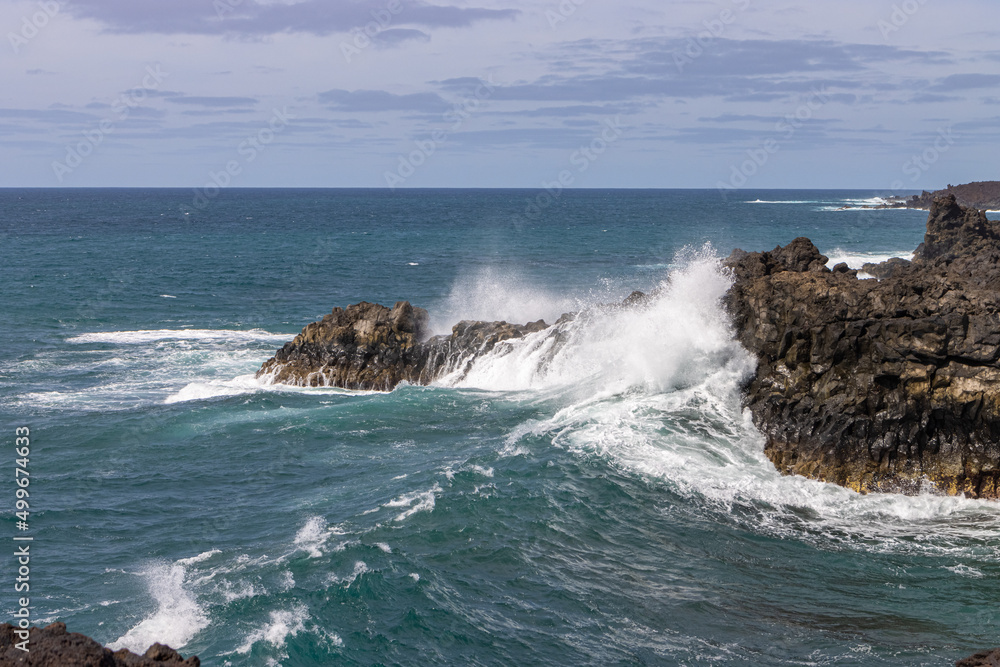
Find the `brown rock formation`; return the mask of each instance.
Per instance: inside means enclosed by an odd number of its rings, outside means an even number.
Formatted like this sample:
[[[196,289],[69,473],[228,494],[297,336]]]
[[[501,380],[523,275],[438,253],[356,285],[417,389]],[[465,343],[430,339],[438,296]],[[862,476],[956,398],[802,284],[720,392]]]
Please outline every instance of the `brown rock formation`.
[[[17,648],[17,644],[23,641],[20,630],[9,624],[0,625],[0,667],[11,667],[197,667],[201,666],[199,658],[193,656],[186,659],[169,647],[157,643],[151,646],[142,657],[124,649],[114,652],[82,634],[67,632],[65,623],[55,623],[43,628],[33,627],[29,629],[27,652]]]
[[[303,386],[334,386],[348,389],[390,391],[402,382],[425,385],[444,374],[467,371],[474,359],[489,352],[501,341],[521,337],[548,327],[542,320],[522,326],[503,322],[479,322],[463,321],[455,325],[450,336],[438,336],[426,340],[428,317],[426,311],[402,300],[392,308],[364,302],[342,309],[337,307],[320,321],[307,325],[300,334],[264,363],[257,376],[271,378],[273,382]]]
[[[826,258],[804,237],[768,253],[735,253],[728,262],[737,278],[726,299],[741,342],[758,357],[757,373],[747,387],[746,404],[767,439],[766,453],[780,471],[833,482],[861,491],[914,491],[930,481],[942,492],[988,498],[1000,496],[1000,234],[1000,230],[979,211],[962,208],[952,196],[936,199],[930,213],[926,238],[911,264],[895,262],[882,280],[858,280],[849,273],[826,270]]]

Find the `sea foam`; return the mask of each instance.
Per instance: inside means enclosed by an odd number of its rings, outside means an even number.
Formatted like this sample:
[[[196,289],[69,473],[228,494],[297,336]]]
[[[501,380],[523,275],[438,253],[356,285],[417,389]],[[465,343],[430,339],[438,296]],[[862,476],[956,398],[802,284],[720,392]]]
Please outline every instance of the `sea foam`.
[[[990,503],[927,493],[913,497],[891,494],[862,495],[835,485],[779,473],[764,454],[764,439],[741,407],[741,387],[753,372],[754,361],[735,339],[735,333],[720,301],[733,280],[710,249],[679,255],[676,268],[643,305],[630,308],[594,308],[570,322],[498,345],[490,354],[476,360],[467,374],[443,378],[440,384],[542,396],[557,407],[550,416],[527,421],[512,430],[500,452],[524,452],[519,444],[528,439],[547,438],[553,445],[582,455],[608,458],[616,467],[658,481],[724,522],[745,516],[750,529],[786,538],[865,549],[927,553],[967,553],[968,540],[988,540],[1000,527],[1000,507]],[[399,499],[398,504],[416,506],[416,494]],[[933,526],[934,539],[921,538]],[[875,254],[851,259],[878,260]]]
[[[187,566],[210,557],[212,553],[191,559],[182,560],[172,564],[155,564],[141,572],[149,593],[155,602],[157,610],[108,646],[113,650],[125,648],[142,655],[148,647],[157,642],[166,644],[176,649],[184,646],[209,625],[209,618],[187,586]]]

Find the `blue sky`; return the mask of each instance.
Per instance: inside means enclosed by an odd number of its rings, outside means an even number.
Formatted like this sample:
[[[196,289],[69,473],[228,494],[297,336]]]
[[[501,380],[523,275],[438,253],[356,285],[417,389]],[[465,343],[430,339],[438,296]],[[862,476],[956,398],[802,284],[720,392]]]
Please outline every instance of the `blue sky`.
[[[407,0],[0,0],[2,90],[0,104],[0,186],[108,186],[539,187],[684,187],[933,189],[951,183],[1000,178],[1000,5],[994,0],[849,0],[802,3],[760,0],[623,0],[440,0],[434,4]]]

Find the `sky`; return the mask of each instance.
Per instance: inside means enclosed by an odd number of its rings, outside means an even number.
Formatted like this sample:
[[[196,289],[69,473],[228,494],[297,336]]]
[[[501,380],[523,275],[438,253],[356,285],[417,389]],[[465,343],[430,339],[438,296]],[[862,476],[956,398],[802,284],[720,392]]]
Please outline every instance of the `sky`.
[[[843,0],[837,2],[754,0],[363,0],[1,0],[0,187],[407,187],[646,188],[863,188],[895,193],[1000,177],[1000,4],[995,0]]]

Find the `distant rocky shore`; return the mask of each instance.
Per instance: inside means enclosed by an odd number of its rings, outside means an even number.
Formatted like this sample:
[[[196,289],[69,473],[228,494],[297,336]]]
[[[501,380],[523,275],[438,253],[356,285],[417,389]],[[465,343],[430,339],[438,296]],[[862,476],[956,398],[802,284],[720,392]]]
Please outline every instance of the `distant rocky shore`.
[[[30,667],[200,667],[200,659],[193,656],[186,659],[172,649],[161,644],[153,644],[142,657],[123,648],[114,652],[82,634],[68,632],[65,623],[54,623],[43,628],[33,627],[25,631],[8,624],[0,624],[0,667]],[[23,632],[28,632],[28,644],[24,645]]]
[[[924,191],[919,195],[913,195],[909,198],[897,197],[890,197],[885,203],[872,206],[861,207],[874,209],[903,208],[929,210],[935,199],[944,196],[952,195],[961,206],[985,210],[1000,210],[1000,181],[984,181],[954,186],[950,184],[944,189],[932,192]]]

